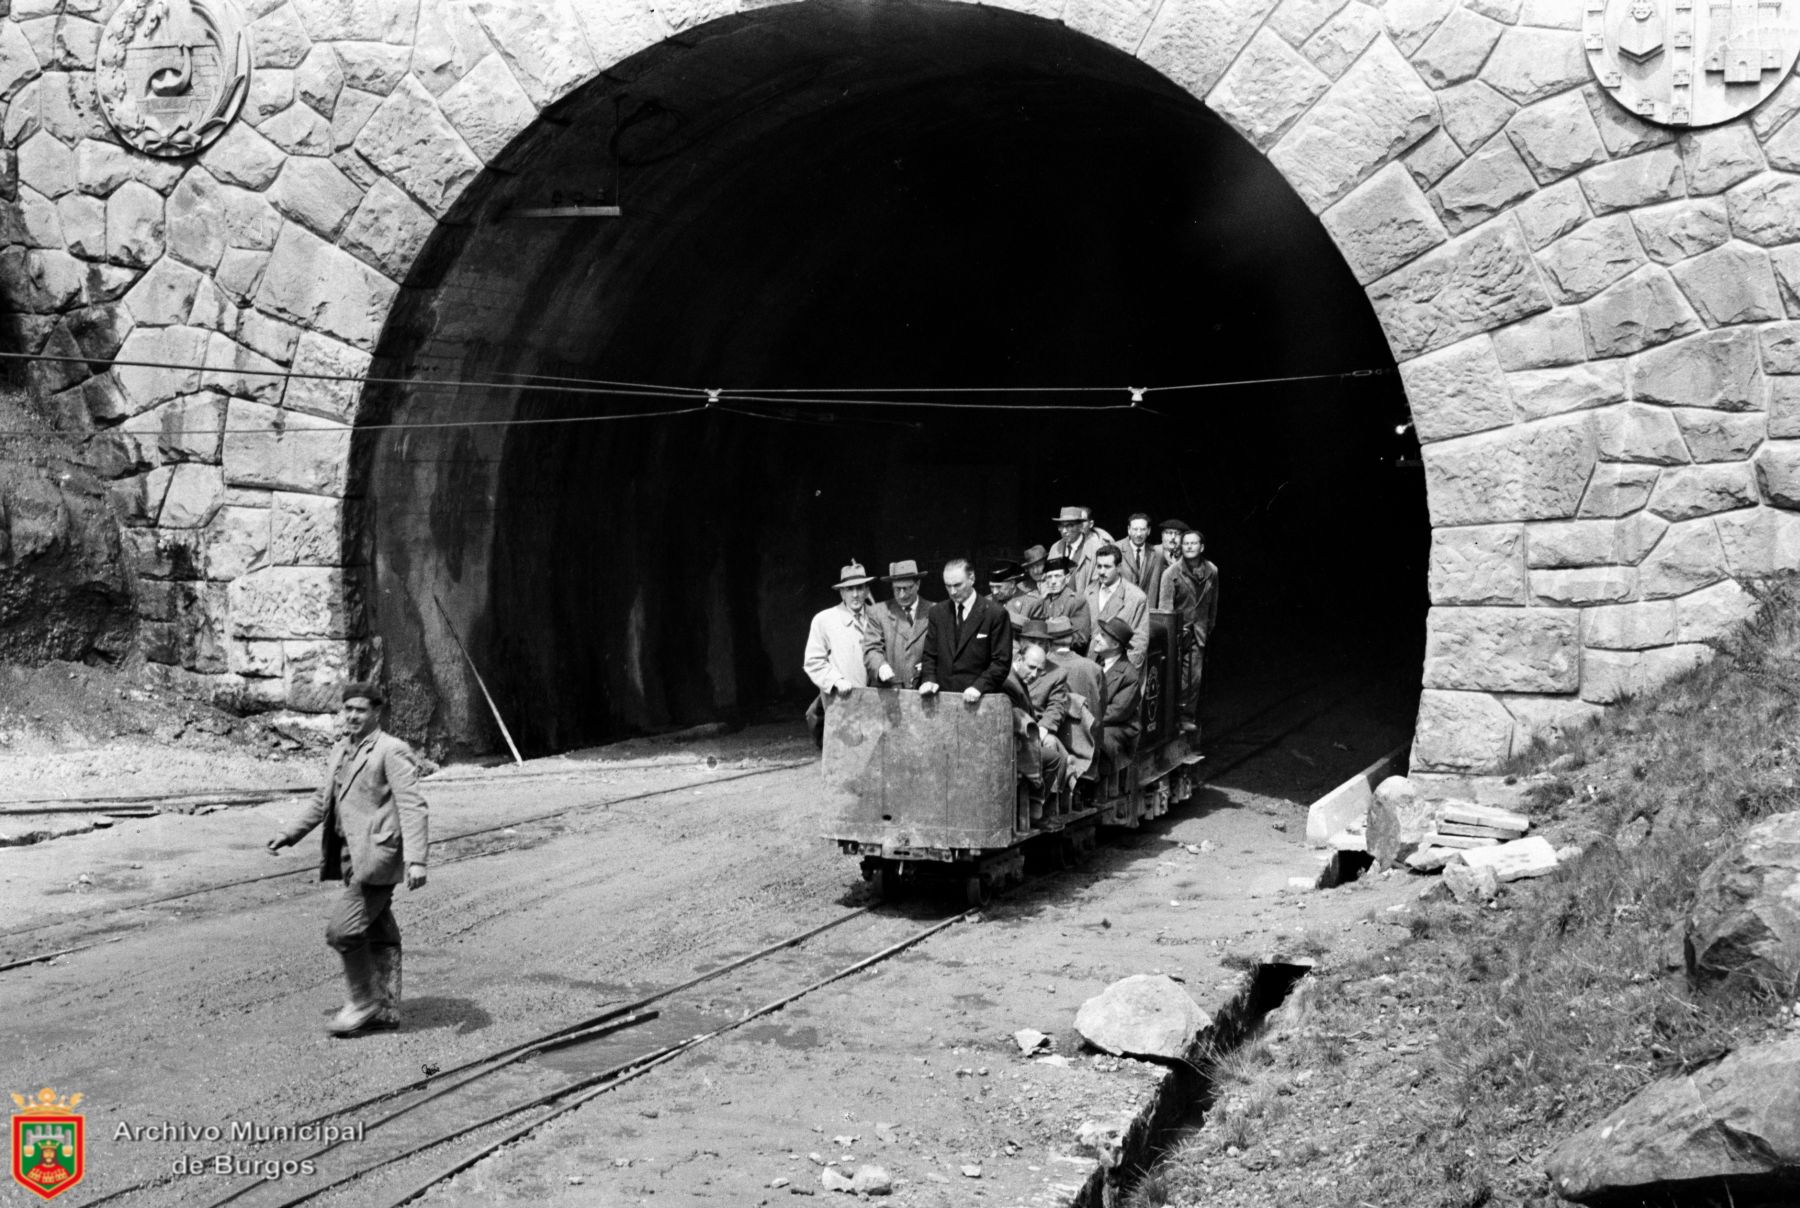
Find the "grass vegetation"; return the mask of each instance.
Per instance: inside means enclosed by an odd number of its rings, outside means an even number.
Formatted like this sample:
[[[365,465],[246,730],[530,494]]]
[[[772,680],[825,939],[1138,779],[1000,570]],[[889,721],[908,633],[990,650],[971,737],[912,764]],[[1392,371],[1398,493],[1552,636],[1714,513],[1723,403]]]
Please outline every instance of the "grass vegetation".
[[[1535,746],[1509,770],[1532,781],[1528,796],[1535,829],[1585,852],[1552,878],[1508,885],[1493,909],[1425,901],[1408,911],[1409,936],[1385,955],[1334,966],[1330,957],[1264,1028],[1218,1064],[1208,1121],[1130,1195],[1130,1207],[1244,1204],[1457,1207],[1558,1204],[1540,1167],[1548,1148],[1614,1109],[1652,1080],[1778,1032],[1794,996],[1742,985],[1699,991],[1684,976],[1681,939],[1700,873],[1748,826],[1773,813],[1800,809],[1800,587],[1789,581],[1764,588],[1756,620],[1713,661],[1553,745]]]

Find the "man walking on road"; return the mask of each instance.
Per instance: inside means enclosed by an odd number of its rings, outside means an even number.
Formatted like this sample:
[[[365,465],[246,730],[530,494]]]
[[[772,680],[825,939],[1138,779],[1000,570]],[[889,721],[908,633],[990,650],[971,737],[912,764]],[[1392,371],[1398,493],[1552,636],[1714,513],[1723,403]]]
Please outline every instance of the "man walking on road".
[[[321,881],[341,880],[343,888],[326,926],[326,941],[342,959],[348,991],[346,1004],[327,1026],[332,1035],[348,1036],[372,1027],[398,1028],[402,969],[401,936],[390,905],[394,889],[403,880],[410,891],[427,884],[428,825],[427,804],[418,787],[419,771],[410,746],[379,728],[379,710],[385,699],[377,686],[354,681],[342,689],[341,736],[330,757],[330,772],[299,820],[266,844],[272,855],[297,842],[322,822]]]

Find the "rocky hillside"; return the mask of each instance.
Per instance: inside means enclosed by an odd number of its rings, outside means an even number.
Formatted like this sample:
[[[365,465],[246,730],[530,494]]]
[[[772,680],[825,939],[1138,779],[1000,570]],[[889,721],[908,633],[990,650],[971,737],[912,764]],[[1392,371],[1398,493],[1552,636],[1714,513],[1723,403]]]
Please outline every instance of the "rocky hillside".
[[[128,653],[135,633],[130,584],[121,554],[119,526],[108,500],[108,462],[120,473],[125,469],[124,443],[104,434],[85,441],[62,434],[56,416],[34,410],[21,390],[0,386],[0,663],[36,664],[51,660],[115,663]]]
[[[1652,696],[1626,703],[1598,725],[1518,761],[1534,831],[1583,851],[1553,876],[1503,885],[1492,902],[1457,903],[1434,877],[1417,876],[1422,896],[1401,913],[1409,936],[1383,956],[1336,962],[1326,953],[1300,998],[1218,1067],[1206,1124],[1137,1186],[1131,1205],[1413,1205],[1443,1208],[1560,1203],[1690,1205],[1800,1204],[1800,798],[1800,590],[1791,582],[1767,590],[1758,619],[1719,657]]]

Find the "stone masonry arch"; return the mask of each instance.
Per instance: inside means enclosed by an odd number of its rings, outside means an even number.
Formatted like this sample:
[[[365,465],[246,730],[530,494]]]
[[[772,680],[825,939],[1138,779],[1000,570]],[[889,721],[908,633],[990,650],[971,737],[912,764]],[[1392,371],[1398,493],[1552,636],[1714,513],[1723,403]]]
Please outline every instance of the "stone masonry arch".
[[[1682,134],[1640,123],[1603,94],[1588,72],[1577,5],[1547,0],[1109,0],[1046,0],[996,6],[1065,25],[1155,69],[1218,112],[1281,171],[1335,239],[1385,327],[1423,444],[1432,537],[1431,610],[1414,766],[1490,768],[1522,744],[1699,661],[1751,604],[1744,582],[1800,563],[1800,314],[1800,86],[1789,79],[1764,106],[1727,125]],[[218,142],[190,159],[154,159],[123,148],[96,105],[92,74],[111,1],[14,0],[0,27],[6,233],[0,262],[11,348],[73,359],[34,364],[33,392],[110,473],[134,568],[145,652],[171,676],[250,708],[326,709],[334,682],[379,660],[361,623],[364,566],[346,502],[361,391],[315,374],[364,374],[422,247],[483,172],[503,172],[545,110],[641,51],[730,17],[753,22],[758,6],[712,0],[252,0],[247,9],[256,67],[243,113]],[[107,365],[112,358],[202,369]]]

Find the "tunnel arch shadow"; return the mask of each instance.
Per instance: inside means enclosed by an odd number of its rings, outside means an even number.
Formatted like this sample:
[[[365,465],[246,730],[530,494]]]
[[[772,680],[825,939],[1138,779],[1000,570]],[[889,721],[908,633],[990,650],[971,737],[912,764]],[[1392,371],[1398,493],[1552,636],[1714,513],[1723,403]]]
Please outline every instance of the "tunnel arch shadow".
[[[370,618],[390,683],[395,727],[448,752],[499,749],[471,662],[527,752],[560,751],[633,733],[795,713],[812,691],[798,669],[805,628],[843,563],[1010,557],[1056,536],[1048,518],[1066,503],[1089,504],[1116,534],[1138,509],[1199,524],[1224,575],[1223,634],[1210,675],[1261,675],[1296,665],[1371,658],[1420,662],[1428,537],[1422,478],[1393,361],[1366,297],[1317,221],[1264,158],[1187,92],[1133,58],[1051,21],[957,3],[807,4],[722,18],[628,59],[550,108],[461,198],[421,253],[379,342],[377,377],[358,412],[348,562],[371,568]],[[1286,380],[1170,394],[1132,410],[1124,386],[1243,381]],[[707,388],[731,388],[738,403],[680,414]],[[619,218],[530,215],[617,205]],[[777,391],[839,390],[829,405]],[[1090,396],[1033,390],[1068,385],[1108,387]],[[1030,410],[1075,401],[1083,411]]]

